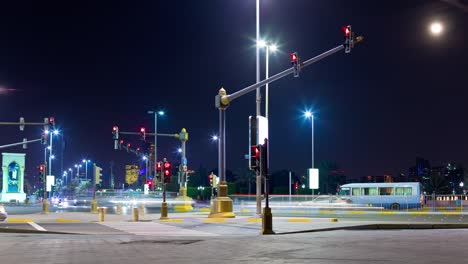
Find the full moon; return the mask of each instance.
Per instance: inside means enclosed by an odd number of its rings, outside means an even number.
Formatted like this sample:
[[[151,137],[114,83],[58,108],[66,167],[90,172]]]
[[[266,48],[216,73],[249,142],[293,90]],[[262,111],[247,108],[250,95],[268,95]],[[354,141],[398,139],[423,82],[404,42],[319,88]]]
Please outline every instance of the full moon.
[[[439,22],[435,22],[430,25],[430,30],[433,35],[438,35],[442,32],[443,28],[441,24]]]

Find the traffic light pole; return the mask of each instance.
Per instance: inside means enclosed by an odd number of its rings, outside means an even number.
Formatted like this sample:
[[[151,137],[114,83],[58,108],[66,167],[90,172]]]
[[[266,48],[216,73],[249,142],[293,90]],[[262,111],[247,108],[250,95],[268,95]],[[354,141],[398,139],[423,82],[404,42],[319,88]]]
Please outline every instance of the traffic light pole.
[[[187,197],[187,174],[183,169],[186,164],[187,159],[186,158],[186,143],[188,140],[188,133],[185,128],[182,128],[181,132],[175,134],[159,133],[145,133],[145,135],[155,136],[155,139],[160,136],[165,137],[171,137],[179,139],[181,142],[182,155],[181,158],[181,163],[179,167],[179,175],[178,179],[179,189],[179,193],[177,199],[183,202],[177,204],[174,208],[178,211],[189,211],[193,209],[192,204],[191,198]],[[125,135],[141,135],[141,133],[135,132],[119,132],[120,134]],[[138,156],[138,152],[132,150],[127,147],[120,145],[128,151],[134,153]],[[153,184],[153,188],[156,186]],[[155,167],[157,166],[155,163]],[[154,128],[157,129],[157,127]],[[156,152],[155,155],[156,158]]]
[[[49,214],[49,205],[47,191],[47,161],[45,161],[44,168],[44,182],[43,189],[44,187],[43,194],[43,199],[42,214]]]
[[[37,142],[42,140],[40,139],[36,139],[34,140],[26,141],[22,142],[14,143],[6,145],[4,145],[0,146],[0,149],[5,148],[12,147],[20,145],[32,143]]]
[[[295,72],[295,67],[292,67],[268,78],[264,80],[251,85],[232,94],[228,95],[225,89],[221,88],[215,98],[215,106],[219,111],[219,144],[218,163],[220,179],[221,181],[218,188],[218,197],[213,201],[211,211],[209,217],[235,217],[232,208],[232,200],[227,195],[227,185],[225,175],[226,171],[225,156],[225,125],[226,116],[225,112],[227,108],[232,101],[257,89],[269,83],[271,83]],[[306,67],[312,64],[338,52],[345,48],[345,43],[308,60],[304,62],[299,63],[299,69]],[[362,41],[362,37],[356,37],[356,43]]]

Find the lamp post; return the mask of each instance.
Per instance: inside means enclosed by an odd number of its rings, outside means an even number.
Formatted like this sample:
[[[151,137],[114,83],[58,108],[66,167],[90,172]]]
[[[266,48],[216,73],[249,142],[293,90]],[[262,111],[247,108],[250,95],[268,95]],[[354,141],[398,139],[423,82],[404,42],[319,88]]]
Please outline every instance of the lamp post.
[[[265,59],[266,57],[265,68],[265,74],[266,76],[265,80],[269,78],[269,54],[277,51],[277,45],[268,43],[263,40],[260,40],[257,44],[257,46],[261,48],[265,48],[266,54]],[[265,116],[268,120],[269,114],[269,109],[269,84],[268,82],[265,86],[266,90],[265,91]]]
[[[156,177],[156,171],[158,159],[157,158],[157,119],[158,115],[163,116],[165,115],[165,112],[161,110],[157,111],[149,111],[146,113],[150,114],[154,114],[154,167],[153,167],[155,171],[154,180]],[[152,190],[153,191],[154,191],[155,185],[153,181]]]
[[[147,182],[148,176],[148,158],[147,156],[143,156],[143,160],[145,161],[145,179],[144,184],[148,183]],[[153,183],[154,185],[154,180]]]
[[[50,134],[50,146],[49,163],[49,168],[48,172],[51,176],[52,174],[52,167],[53,145],[53,135],[58,135],[59,133],[59,131],[55,129],[52,133],[48,133]]]
[[[313,169],[314,167],[314,116],[312,112],[308,110],[304,113],[304,115],[308,120],[310,117],[311,121],[311,156],[311,164]]]
[[[85,173],[86,181],[88,179],[87,174],[87,163],[92,162],[89,160],[83,159],[82,162],[85,163]]]

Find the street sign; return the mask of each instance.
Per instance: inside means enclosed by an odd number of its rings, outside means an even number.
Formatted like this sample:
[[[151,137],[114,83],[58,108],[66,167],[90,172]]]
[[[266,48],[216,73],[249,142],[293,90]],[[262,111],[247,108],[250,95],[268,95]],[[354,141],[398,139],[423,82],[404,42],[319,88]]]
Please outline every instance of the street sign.
[[[319,189],[319,169],[314,168],[310,168],[308,169],[309,179],[309,189]]]
[[[46,191],[49,192],[52,190],[52,186],[55,185],[55,176],[51,175],[47,175],[46,178]]]

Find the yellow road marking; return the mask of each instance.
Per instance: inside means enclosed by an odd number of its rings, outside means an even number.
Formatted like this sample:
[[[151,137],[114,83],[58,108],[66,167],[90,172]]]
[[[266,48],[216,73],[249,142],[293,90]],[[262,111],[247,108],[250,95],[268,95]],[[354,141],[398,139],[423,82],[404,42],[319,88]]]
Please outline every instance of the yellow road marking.
[[[160,220],[160,222],[165,223],[179,223],[183,222],[183,219],[166,219],[164,220]]]
[[[303,210],[292,210],[291,213],[305,213],[305,211]]]
[[[347,213],[352,214],[365,214],[365,212],[363,211],[350,211]]]
[[[408,212],[412,215],[426,215],[430,212],[425,211],[423,212]]]
[[[77,223],[81,222],[80,220],[68,219],[61,218],[57,218],[56,221],[59,223]]]
[[[300,222],[304,223],[307,222],[311,222],[311,220],[306,218],[292,218],[287,220],[289,221],[287,222]]]
[[[210,212],[210,208],[200,208],[199,211],[202,212]]]
[[[335,214],[335,211],[331,210],[319,210],[319,214]]]
[[[442,212],[443,215],[459,215],[462,213],[458,212]]]
[[[248,217],[247,222],[251,223],[254,222],[260,222],[261,224],[262,220],[261,218],[249,218]]]
[[[204,222],[209,223],[222,223],[226,222],[226,219],[222,218],[206,218],[205,217]]]
[[[379,214],[386,215],[394,215],[395,213],[396,212],[388,211],[383,211],[379,212]]]
[[[6,222],[13,223],[25,223],[32,222],[34,221],[30,218],[8,218],[7,217]]]

